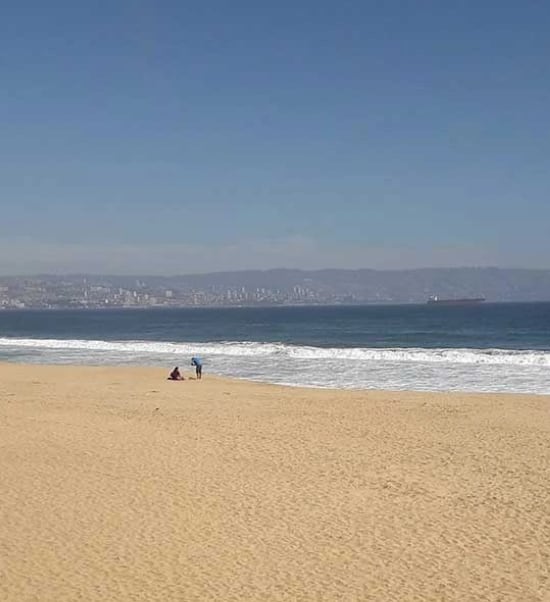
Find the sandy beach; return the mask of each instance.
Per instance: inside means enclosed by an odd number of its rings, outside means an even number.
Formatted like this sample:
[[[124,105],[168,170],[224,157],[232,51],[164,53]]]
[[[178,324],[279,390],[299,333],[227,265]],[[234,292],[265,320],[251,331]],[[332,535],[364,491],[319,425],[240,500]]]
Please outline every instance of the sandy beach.
[[[550,398],[546,396],[442,394],[318,390],[289,388],[215,378],[207,374],[202,381],[167,382],[167,371],[151,368],[55,367],[0,364],[0,599],[11,602],[38,601],[228,601],[235,600],[265,601],[535,601],[550,600]]]

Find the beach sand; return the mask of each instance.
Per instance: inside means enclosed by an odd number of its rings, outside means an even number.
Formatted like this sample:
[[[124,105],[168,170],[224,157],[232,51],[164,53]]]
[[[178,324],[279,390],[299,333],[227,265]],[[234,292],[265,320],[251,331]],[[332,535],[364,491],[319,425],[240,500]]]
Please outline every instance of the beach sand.
[[[264,601],[531,601],[550,600],[550,397],[541,396],[330,391],[264,385],[205,376],[202,381],[166,382],[167,369],[27,366],[0,364],[0,599],[4,601]]]

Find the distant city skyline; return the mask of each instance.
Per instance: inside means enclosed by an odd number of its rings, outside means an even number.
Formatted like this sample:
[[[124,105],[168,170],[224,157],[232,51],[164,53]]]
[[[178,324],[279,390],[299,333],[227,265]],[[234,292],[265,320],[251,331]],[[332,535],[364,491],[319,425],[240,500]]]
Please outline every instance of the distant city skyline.
[[[512,270],[489,268],[469,268],[437,269],[417,270],[257,270],[165,277],[142,275],[138,276],[86,275],[0,277],[0,310],[22,309],[105,308],[238,306],[316,305],[410,303],[425,303],[429,300],[474,300],[478,302],[548,301],[550,297],[550,270]]]
[[[186,274],[230,270],[283,268],[402,268],[480,266],[550,268],[550,125],[547,108],[550,104],[550,4],[488,0],[477,3],[403,3],[304,1],[270,3],[129,2],[125,0],[101,7],[53,0],[49,3],[15,3],[4,9],[1,30],[3,100],[0,107],[0,275],[49,273]]]

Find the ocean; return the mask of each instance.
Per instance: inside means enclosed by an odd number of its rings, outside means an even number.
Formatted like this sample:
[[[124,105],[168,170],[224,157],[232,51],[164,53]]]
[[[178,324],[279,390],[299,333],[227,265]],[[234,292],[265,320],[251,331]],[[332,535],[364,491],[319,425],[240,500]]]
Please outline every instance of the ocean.
[[[204,363],[204,372],[258,381],[298,386],[365,389],[455,391],[496,391],[550,394],[550,302],[452,306],[406,305],[388,306],[144,309],[39,311],[0,311],[0,361],[58,364],[156,365],[165,367],[167,372],[176,364],[184,371],[191,371],[191,355],[200,355]]]

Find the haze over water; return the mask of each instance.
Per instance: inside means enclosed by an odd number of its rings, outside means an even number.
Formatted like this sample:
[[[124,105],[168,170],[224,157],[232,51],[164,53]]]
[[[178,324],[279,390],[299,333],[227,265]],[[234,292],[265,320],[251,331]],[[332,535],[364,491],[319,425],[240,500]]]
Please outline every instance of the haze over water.
[[[550,303],[533,304],[491,304],[459,307],[405,306],[309,307],[150,310],[52,311],[17,311],[0,313],[0,360],[36,363],[164,365],[168,369],[177,364],[187,371],[191,355],[200,354],[205,361],[205,372],[266,382],[319,387],[429,390],[495,391],[550,394]]]

